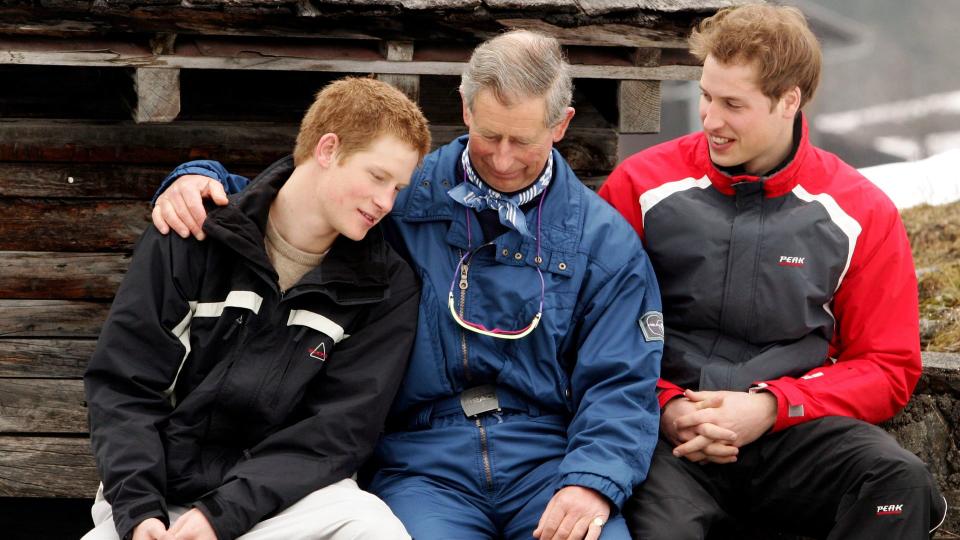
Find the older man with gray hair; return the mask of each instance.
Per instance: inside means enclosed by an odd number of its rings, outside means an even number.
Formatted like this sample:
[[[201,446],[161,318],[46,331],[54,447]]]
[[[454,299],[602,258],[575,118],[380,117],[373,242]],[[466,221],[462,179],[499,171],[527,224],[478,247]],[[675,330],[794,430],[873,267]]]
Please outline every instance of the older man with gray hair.
[[[552,144],[562,139],[573,116],[569,67],[555,38],[514,30],[478,46],[462,78],[463,119],[470,132],[428,155],[409,188],[400,193],[384,227],[392,244],[417,271],[423,283],[417,335],[409,367],[372,463],[369,489],[383,498],[417,540],[458,538],[625,539],[629,535],[619,510],[634,488],[644,480],[656,438],[659,410],[655,395],[663,338],[660,298],[652,268],[635,234],[620,216],[581,183]],[[159,228],[194,234],[203,218],[200,194],[221,189],[205,177],[185,176],[160,198],[153,214]],[[197,171],[234,186],[238,178],[205,171],[202,164]]]

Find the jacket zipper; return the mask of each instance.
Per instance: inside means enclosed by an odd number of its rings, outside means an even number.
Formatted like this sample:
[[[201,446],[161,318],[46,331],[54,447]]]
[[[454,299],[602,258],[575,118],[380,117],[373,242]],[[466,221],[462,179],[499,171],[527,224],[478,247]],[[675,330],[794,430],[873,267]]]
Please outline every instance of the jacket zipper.
[[[481,454],[487,487],[488,491],[493,491],[493,486],[492,471],[490,461],[486,430],[482,423],[482,419],[477,416],[475,423],[479,430],[481,447]]]
[[[460,298],[459,317],[463,318],[465,310],[465,304],[466,290],[468,286],[467,277],[469,269],[469,262],[464,262],[461,268],[461,275],[459,284],[460,292]],[[466,334],[466,330],[461,328],[460,331],[461,351],[463,356],[463,366],[464,378],[468,382],[472,379],[469,367]],[[460,255],[462,258],[462,251]]]

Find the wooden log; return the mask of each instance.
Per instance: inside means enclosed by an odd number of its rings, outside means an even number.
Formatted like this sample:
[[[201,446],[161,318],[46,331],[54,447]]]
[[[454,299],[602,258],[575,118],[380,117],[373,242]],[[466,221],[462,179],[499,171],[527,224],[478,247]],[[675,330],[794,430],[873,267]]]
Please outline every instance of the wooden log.
[[[402,91],[415,103],[419,102],[420,86],[420,75],[377,74],[378,79],[394,86]],[[404,62],[409,62],[413,60],[414,52],[414,46],[412,42],[403,42],[389,41],[384,43],[384,55],[389,61]]]
[[[241,43],[231,47],[221,46],[205,55],[201,46],[195,54],[186,46],[178,46],[178,53],[170,55],[154,55],[150,49],[119,41],[89,40],[82,42],[67,42],[43,43],[18,41],[0,38],[0,64],[25,65],[41,65],[193,69],[312,71],[348,73],[374,73],[412,75],[460,75],[465,67],[465,62],[447,62],[425,61],[398,62],[383,60],[314,57],[314,47],[297,49],[295,57],[281,45],[259,44],[253,47]],[[700,69],[692,66],[668,66],[650,67],[626,65],[593,65],[575,64],[570,67],[573,78],[652,80],[693,80],[699,77]],[[634,46],[651,46],[649,42],[637,42]]]
[[[134,91],[136,95],[136,104],[133,110],[133,118],[136,123],[165,123],[173,121],[180,114],[180,70],[164,68],[137,68],[134,72]]]
[[[149,200],[162,180],[170,171],[171,166],[133,165],[129,164],[47,163],[24,163],[8,162],[0,164],[0,197],[86,198],[106,199],[111,198]]]
[[[661,81],[642,81],[626,80],[619,83],[618,97],[619,109],[619,133],[656,133],[660,131],[661,96]]]
[[[417,0],[417,10],[390,0],[377,3],[316,0],[284,0],[260,3],[261,10],[249,11],[249,3],[218,0],[195,0],[186,5],[179,2],[149,2],[150,6],[132,6],[126,1],[92,2],[88,0],[44,0],[43,9],[26,7],[32,3],[23,0],[15,3],[0,2],[0,34],[65,37],[93,37],[109,33],[175,32],[211,36],[273,36],[287,38],[366,39],[405,39],[478,42],[499,33],[509,20],[562,22],[560,29],[572,29],[569,33],[558,36],[562,43],[589,43],[609,46],[630,39],[681,46],[697,16],[706,16],[711,10],[730,5],[730,1],[677,0],[627,1],[612,9],[597,8],[602,0],[574,0],[585,9],[570,8],[570,0],[492,0],[487,2],[458,0],[443,1],[442,10],[435,0]],[[597,26],[604,31],[577,36],[577,27]],[[524,6],[521,10],[505,6]]]
[[[38,437],[0,436],[0,497],[94,497],[99,482],[94,460],[90,450],[89,439],[77,437]]]
[[[81,340],[47,339],[0,339],[0,377],[26,377],[30,378],[51,377],[82,377],[88,361],[95,348],[96,341],[92,339]]]
[[[114,167],[116,162],[138,163],[165,163],[170,168],[184,161],[195,159],[217,159],[232,169],[247,169],[260,170],[291,151],[298,128],[296,124],[257,122],[234,123],[216,122],[183,122],[138,126],[131,122],[98,124],[75,121],[21,121],[0,120],[0,161],[25,161],[38,160],[52,162],[71,161],[110,162]],[[576,172],[611,171],[616,161],[616,131],[594,127],[580,127],[573,125],[559,148],[571,148],[570,162]],[[434,148],[467,131],[462,125],[431,124]],[[10,247],[0,237],[0,250],[99,251],[94,245],[75,249],[48,248],[37,245]],[[582,151],[572,148],[573,143],[586,145]],[[123,248],[112,245],[101,249],[109,251]],[[0,214],[0,226],[5,218]],[[5,208],[0,201],[0,212]]]
[[[4,338],[40,338],[44,337],[63,338],[96,338],[109,310],[109,305],[104,303],[58,300],[11,300],[1,299],[0,304],[0,335]]]
[[[13,433],[86,433],[88,429],[87,424],[87,413],[84,400],[83,381],[74,379],[0,379],[0,433],[8,434]]]
[[[103,163],[160,164],[171,168],[179,163],[195,159],[215,158],[232,165],[255,165],[262,167],[293,151],[298,124],[265,122],[176,122],[167,124],[139,125],[129,122],[105,122],[97,123],[77,121],[2,119],[0,123],[0,161],[89,162]],[[157,178],[154,185],[158,184],[161,178]]]
[[[0,298],[17,299],[112,299],[122,279],[129,263],[129,256],[124,254],[0,251]]]
[[[105,251],[129,251],[149,221],[150,208],[147,202],[113,201],[77,201],[22,198],[24,199],[0,199],[0,250],[13,251],[82,251],[86,252]]]

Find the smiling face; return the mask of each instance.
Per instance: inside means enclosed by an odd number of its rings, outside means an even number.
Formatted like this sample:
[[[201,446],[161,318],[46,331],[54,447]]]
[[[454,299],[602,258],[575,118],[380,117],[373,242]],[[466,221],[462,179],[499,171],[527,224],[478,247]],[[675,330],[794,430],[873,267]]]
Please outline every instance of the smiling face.
[[[569,107],[563,120],[553,127],[545,126],[546,107],[545,98],[523,98],[508,106],[499,102],[491,91],[484,89],[476,93],[472,110],[463,104],[463,119],[469,130],[469,155],[473,166],[481,178],[492,187],[501,192],[513,192],[524,188],[535,181],[545,165],[554,143],[562,139],[573,115],[573,109]]]
[[[742,165],[749,174],[763,174],[775,167],[790,154],[794,119],[799,109],[800,93],[798,87],[788,91],[776,101],[763,94],[756,83],[756,69],[752,64],[736,63],[722,64],[711,56],[707,56],[704,63],[700,84],[702,92],[699,111],[704,133],[707,137],[711,158],[718,166],[727,167]]]
[[[316,183],[317,204],[321,218],[334,234],[341,234],[355,241],[363,239],[369,230],[389,213],[400,190],[407,186],[420,157],[414,148],[391,135],[381,135],[364,149],[355,152],[343,160],[336,158],[335,147],[331,155],[324,156],[324,141],[319,144],[317,160],[325,165],[319,173],[321,177]]]

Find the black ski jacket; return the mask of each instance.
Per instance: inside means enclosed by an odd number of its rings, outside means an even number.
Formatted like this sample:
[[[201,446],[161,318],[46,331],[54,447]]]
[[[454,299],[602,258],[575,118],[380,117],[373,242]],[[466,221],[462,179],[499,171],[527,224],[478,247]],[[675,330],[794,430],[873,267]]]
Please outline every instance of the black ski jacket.
[[[350,476],[371,453],[406,366],[417,322],[419,287],[410,267],[386,244],[378,226],[360,243],[339,237],[321,264],[283,294],[278,288],[276,275],[262,243],[270,204],[294,168],[290,157],[271,165],[249,189],[231,199],[229,206],[212,209],[203,227],[208,241],[161,235],[151,226],[138,241],[129,270],[118,292],[85,375],[92,444],[99,471],[120,538],[127,538],[138,523],[153,516],[167,522],[166,503],[193,505],[203,512],[221,540],[240,536],[258,522],[320,488]]]

